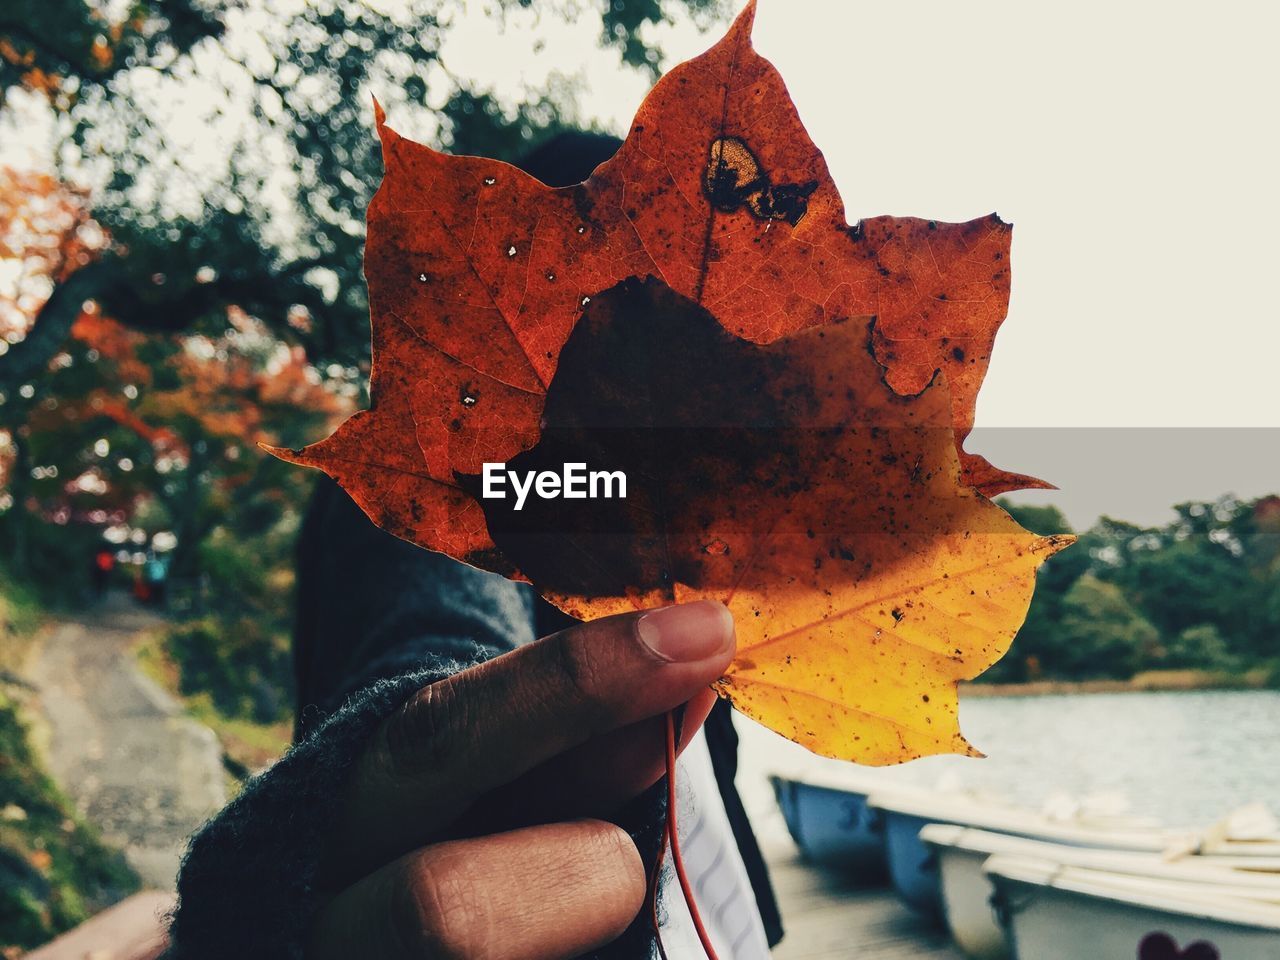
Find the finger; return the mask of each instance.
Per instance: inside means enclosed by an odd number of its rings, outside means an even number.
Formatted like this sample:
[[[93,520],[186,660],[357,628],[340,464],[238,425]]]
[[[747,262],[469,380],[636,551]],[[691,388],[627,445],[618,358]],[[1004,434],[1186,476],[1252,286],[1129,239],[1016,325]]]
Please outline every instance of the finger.
[[[320,914],[312,932],[307,960],[348,960],[351,956],[390,960],[568,960],[601,946],[620,936],[641,908],[646,892],[644,868],[634,844],[622,828],[598,820],[552,824],[435,845],[402,857],[339,894]]]
[[[480,800],[459,822],[464,831],[506,829],[533,824],[586,817],[611,818],[629,801],[655,783],[665,772],[665,717],[657,716],[608,732],[557,756]],[[706,688],[685,705],[676,750],[681,753],[697,734],[716,700],[715,691]]]
[[[560,632],[419,691],[382,726],[358,764],[334,848],[338,876],[383,863],[439,834],[477,799],[549,759],[596,736],[664,712],[686,702],[721,675],[733,656],[734,636],[731,616],[723,605],[711,600],[602,619]]]

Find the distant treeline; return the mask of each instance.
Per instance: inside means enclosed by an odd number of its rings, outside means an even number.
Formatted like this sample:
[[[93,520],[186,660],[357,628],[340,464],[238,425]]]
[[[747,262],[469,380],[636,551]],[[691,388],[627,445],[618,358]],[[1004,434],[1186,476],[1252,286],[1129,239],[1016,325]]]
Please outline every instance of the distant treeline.
[[[1227,496],[1213,502],[1184,503],[1175,507],[1176,518],[1164,527],[1146,528],[1104,517],[1080,536],[1077,544],[1048,561],[1038,576],[1036,593],[1025,623],[1009,654],[982,679],[999,682],[1057,679],[1128,678],[1141,671],[1166,669],[1199,670],[1236,674],[1263,667],[1280,681],[1280,495],[1246,502]],[[1074,532],[1056,507],[1001,503],[1024,527],[1041,534]]]

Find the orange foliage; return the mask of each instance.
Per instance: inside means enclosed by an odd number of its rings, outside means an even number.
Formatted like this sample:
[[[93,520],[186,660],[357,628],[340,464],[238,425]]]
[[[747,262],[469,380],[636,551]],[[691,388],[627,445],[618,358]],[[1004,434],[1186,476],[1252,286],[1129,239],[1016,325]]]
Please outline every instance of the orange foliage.
[[[349,403],[324,385],[309,364],[301,347],[270,342],[268,359],[199,336],[175,339],[178,349],[164,361],[175,387],[155,388],[156,371],[140,359],[138,350],[148,337],[92,309],[81,314],[72,329],[72,336],[112,365],[111,386],[86,397],[88,407],[165,450],[183,451],[182,433],[227,439],[248,445],[273,442],[278,433],[270,427],[271,409],[296,409],[331,421],[349,411]],[[265,330],[259,323],[232,308],[236,324],[266,342]],[[121,399],[121,384],[137,388],[137,402],[128,403]],[[193,427],[184,431],[175,424],[187,420]]]
[[[78,73],[84,78],[104,77],[115,64],[119,48],[124,41],[143,33],[148,27],[146,17],[135,15],[126,20],[113,22],[107,19],[103,11],[91,7],[84,11],[93,34],[78,63],[72,64],[62,58],[77,59],[76,51],[66,50],[52,56],[50,50],[28,45],[11,37],[0,36],[0,59],[19,70],[19,82],[27,89],[45,96],[56,108],[64,108],[74,101],[76,86],[65,84],[67,70]]]
[[[105,236],[90,216],[85,196],[47,173],[0,168],[0,338],[12,341],[25,336],[56,283],[91,260],[105,244]]]
[[[62,450],[72,455],[77,449],[72,437],[91,447],[102,428],[91,425],[104,418],[142,439],[155,457],[187,463],[194,438],[220,440],[226,449],[237,448],[235,468],[223,471],[225,478],[252,470],[256,457],[238,457],[238,448],[280,440],[279,426],[303,417],[309,422],[330,422],[349,411],[349,402],[323,384],[300,348],[291,348],[271,338],[257,321],[232,308],[227,317],[234,334],[215,341],[205,337],[172,338],[151,343],[155,349],[142,349],[154,339],[103,314],[94,302],[85,303],[71,328],[69,340],[43,376],[34,379],[35,395],[26,392],[6,398],[6,423],[0,431],[0,490],[9,486],[16,441],[40,440],[33,448]],[[0,357],[28,334],[56,285],[92,260],[108,240],[90,217],[85,196],[44,173],[0,168]],[[79,460],[64,463],[57,473],[71,487],[86,465]],[[136,493],[140,479],[137,472],[118,480]],[[48,443],[56,436],[67,442]]]

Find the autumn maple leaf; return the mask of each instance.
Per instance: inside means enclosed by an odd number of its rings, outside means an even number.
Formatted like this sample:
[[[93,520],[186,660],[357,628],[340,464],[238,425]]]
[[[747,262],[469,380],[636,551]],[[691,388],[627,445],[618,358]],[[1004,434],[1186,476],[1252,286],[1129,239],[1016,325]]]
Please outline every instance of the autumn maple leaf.
[[[805,132],[779,76],[750,46],[751,4],[723,40],[704,55],[669,72],[645,100],[620,151],[581,185],[555,190],[497,160],[446,156],[396,135],[377,112],[387,174],[370,208],[366,266],[373,324],[372,405],[319,444],[278,455],[328,472],[382,528],[420,545],[531,583],[550,600],[579,618],[704,597],[725,601],[738,625],[738,657],[717,686],[740,710],[822,754],[882,764],[936,752],[971,752],[957,725],[956,682],[978,675],[1004,653],[1026,613],[1038,565],[1067,540],[1029,535],[986,496],[1040,482],[1004,472],[962,450],[996,332],[1008,305],[1010,228],[994,216],[962,225],[884,216],[850,225],[822,157]],[[627,476],[624,498],[499,500],[482,495],[485,463],[534,473],[580,462]]]

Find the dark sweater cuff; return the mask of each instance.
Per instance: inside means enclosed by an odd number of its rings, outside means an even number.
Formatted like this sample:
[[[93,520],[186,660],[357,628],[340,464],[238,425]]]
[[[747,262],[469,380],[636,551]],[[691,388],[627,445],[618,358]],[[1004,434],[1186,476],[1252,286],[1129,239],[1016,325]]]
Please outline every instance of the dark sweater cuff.
[[[194,835],[184,858],[178,881],[179,903],[170,926],[169,960],[269,958],[273,960],[302,960],[308,931],[324,894],[316,887],[322,841],[334,828],[350,769],[380,721],[421,687],[474,664],[484,657],[464,661],[436,656],[425,663],[419,655],[416,669],[367,685],[266,772],[250,781],[239,796]]]

